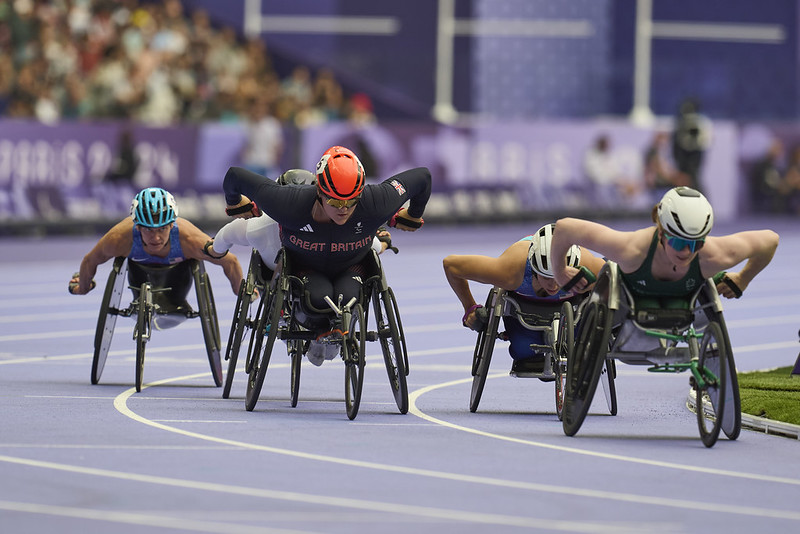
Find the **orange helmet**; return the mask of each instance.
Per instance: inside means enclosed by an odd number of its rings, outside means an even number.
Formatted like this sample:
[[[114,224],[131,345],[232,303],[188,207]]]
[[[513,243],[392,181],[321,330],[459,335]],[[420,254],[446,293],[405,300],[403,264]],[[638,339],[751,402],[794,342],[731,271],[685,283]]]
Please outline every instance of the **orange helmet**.
[[[356,155],[349,149],[339,146],[335,146],[328,149],[323,155],[316,167],[317,185],[320,192],[329,197],[342,200],[348,200],[358,197],[364,188],[365,180],[365,175],[363,167]]]

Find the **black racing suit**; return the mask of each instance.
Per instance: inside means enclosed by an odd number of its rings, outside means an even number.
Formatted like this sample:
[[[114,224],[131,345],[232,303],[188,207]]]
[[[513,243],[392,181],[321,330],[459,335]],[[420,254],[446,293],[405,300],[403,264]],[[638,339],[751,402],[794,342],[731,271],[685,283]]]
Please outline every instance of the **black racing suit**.
[[[339,225],[331,221],[322,223],[315,221],[312,216],[312,209],[317,199],[317,188],[313,185],[280,185],[271,180],[242,168],[232,166],[225,175],[223,186],[227,204],[236,206],[244,195],[253,200],[262,211],[279,223],[282,244],[292,261],[293,273],[305,279],[312,306],[322,309],[328,308],[323,299],[326,294],[336,303],[339,294],[343,294],[343,303],[354,297],[358,298],[364,272],[361,264],[369,252],[372,240],[379,227],[384,224],[410,199],[408,211],[410,217],[421,217],[431,192],[431,176],[429,170],[421,167],[402,172],[378,184],[366,185],[352,215],[345,224]]]

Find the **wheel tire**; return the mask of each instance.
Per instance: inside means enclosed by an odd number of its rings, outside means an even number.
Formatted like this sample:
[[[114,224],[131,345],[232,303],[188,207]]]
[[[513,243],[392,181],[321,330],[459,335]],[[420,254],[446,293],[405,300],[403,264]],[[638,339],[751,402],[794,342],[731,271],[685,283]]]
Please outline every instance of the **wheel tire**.
[[[342,354],[345,364],[345,396],[347,416],[351,421],[358,415],[363,387],[365,359],[366,325],[364,311],[359,302],[353,306],[348,317],[342,316],[348,324],[348,331],[343,340]]]
[[[249,272],[248,275],[248,280],[242,280],[239,291],[234,311],[228,342],[226,348],[225,359],[228,363],[228,367],[222,394],[222,398],[227,399],[229,397],[232,386],[233,379],[238,361],[238,356],[248,320],[248,315],[252,294],[247,292],[247,288],[249,281]]]
[[[398,315],[394,312],[397,308],[394,296],[390,289],[380,291],[376,288],[373,292],[372,299],[378,336],[382,351],[389,381],[396,404],[401,414],[406,414],[409,407],[405,362],[407,361],[407,356],[399,327]]]
[[[488,374],[499,327],[500,315],[495,315],[493,304],[499,292],[497,288],[493,288],[488,295],[485,306],[490,310],[488,322],[485,330],[479,332],[473,356],[472,372],[473,378],[469,408],[472,413],[477,411]]]
[[[116,258],[108,278],[101,304],[95,335],[94,350],[91,372],[91,384],[98,384],[103,371],[112,340],[117,317],[117,313],[123,292],[126,286],[125,273],[122,267],[125,261],[124,257]]]
[[[222,368],[220,354],[220,335],[213,294],[208,275],[200,264],[200,271],[197,280],[197,290],[198,305],[203,335],[209,364],[214,382],[217,387],[221,386],[223,382],[222,377]]]
[[[555,367],[556,380],[555,383],[555,403],[557,416],[559,420],[563,420],[563,412],[564,392],[566,387],[567,373],[567,364],[574,347],[574,313],[572,304],[568,302],[564,302],[561,307],[558,330],[556,334],[555,353],[556,358]]]
[[[278,334],[280,318],[284,303],[284,292],[279,283],[275,284],[269,296],[269,305],[263,315],[258,328],[254,335],[262,340],[266,331],[266,335],[262,357],[258,361],[258,352],[254,352],[253,356],[252,367],[248,375],[245,405],[247,411],[252,411],[258,401],[264,381],[274,344]]]
[[[575,435],[581,426],[589,410],[597,385],[608,348],[609,327],[610,318],[606,304],[595,301],[587,305],[579,324],[577,338],[573,352],[568,361],[568,366],[562,422],[565,434],[570,436]]]
[[[700,344],[700,350],[698,358],[698,370],[704,377],[707,371],[714,374],[718,379],[714,382],[707,381],[704,388],[695,383],[696,396],[695,401],[698,426],[701,439],[704,445],[710,448],[716,443],[720,432],[725,411],[727,379],[728,353],[721,328],[716,321],[712,321],[707,326]],[[712,412],[707,419],[704,403],[707,396]]]
[[[149,283],[143,283],[139,292],[137,311],[136,334],[135,336],[136,346],[135,379],[135,387],[137,392],[141,392],[143,383],[143,374],[146,344],[150,337],[153,306],[151,289]]]

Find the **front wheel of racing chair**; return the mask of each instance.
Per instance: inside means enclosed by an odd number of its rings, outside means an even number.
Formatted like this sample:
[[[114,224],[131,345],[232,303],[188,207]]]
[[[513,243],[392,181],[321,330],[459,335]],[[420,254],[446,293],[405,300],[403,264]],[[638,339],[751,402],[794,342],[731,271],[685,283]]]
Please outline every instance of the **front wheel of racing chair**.
[[[119,313],[119,307],[123,293],[126,287],[126,274],[127,266],[125,257],[116,257],[106,284],[97,322],[94,344],[94,351],[91,372],[91,384],[97,385],[103,372],[112,339],[117,317]]]
[[[134,332],[134,339],[136,343],[135,380],[135,387],[137,392],[141,392],[142,388],[145,353],[145,347],[151,336],[154,304],[150,282],[146,282],[141,285],[136,303],[137,315],[136,326]]]
[[[698,372],[703,379],[700,383],[693,378],[692,383],[695,390],[695,402],[698,425],[701,439],[706,447],[712,447],[717,440],[721,428],[726,416],[726,405],[730,384],[728,384],[728,368],[733,362],[724,337],[722,329],[717,321],[712,321],[706,326],[700,345],[698,360]]]
[[[497,338],[502,311],[502,298],[505,290],[495,287],[490,290],[484,307],[489,311],[487,324],[485,328],[479,331],[473,356],[472,373],[473,378],[471,392],[469,410],[473,413],[477,411],[488,374],[495,344]]]
[[[351,420],[355,419],[359,410],[363,387],[365,360],[365,346],[367,331],[364,310],[360,303],[356,303],[348,310],[342,310],[341,320],[343,326],[347,325],[347,331],[343,332],[342,357],[345,363],[345,396],[347,416]]]
[[[221,339],[217,314],[210,280],[202,261],[189,260],[193,262],[191,268],[195,286],[198,309],[208,359],[214,384],[218,387],[222,385],[222,370],[220,354]]]
[[[252,354],[250,358],[248,378],[246,393],[245,406],[247,411],[252,411],[258,401],[272,353],[273,347],[279,331],[279,323],[285,303],[285,293],[283,285],[283,278],[277,269],[269,286],[265,291],[266,293],[262,298],[263,309],[256,329],[252,333],[255,341]],[[260,358],[259,355],[263,340],[263,352]]]
[[[303,356],[307,350],[308,342],[301,339],[292,339],[292,333],[296,334],[302,331],[293,318],[289,325],[290,337],[286,340],[287,346],[287,350],[291,359],[290,368],[290,397],[292,407],[296,407],[298,402],[300,385],[301,367]]]
[[[555,392],[555,403],[557,415],[559,420],[563,420],[563,413],[564,393],[566,386],[568,361],[571,356],[574,346],[574,313],[572,304],[569,302],[564,302],[560,310],[558,328],[555,343],[555,361],[554,370],[556,375]]]
[[[599,299],[595,299],[593,294],[582,313],[578,326],[577,339],[571,356],[568,360],[562,422],[565,435],[574,436],[581,426],[589,410],[607,354],[611,322],[612,318],[607,304]]]

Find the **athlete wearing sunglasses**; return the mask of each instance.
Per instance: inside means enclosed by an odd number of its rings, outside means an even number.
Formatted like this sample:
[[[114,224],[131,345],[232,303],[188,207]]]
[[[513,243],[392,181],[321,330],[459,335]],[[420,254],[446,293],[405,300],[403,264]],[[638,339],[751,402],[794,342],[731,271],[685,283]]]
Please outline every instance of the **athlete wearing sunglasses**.
[[[273,181],[238,167],[229,168],[223,183],[229,215],[252,217],[262,211],[280,224],[281,243],[292,259],[293,272],[306,279],[305,285],[312,305],[321,309],[329,309],[323,298],[328,295],[335,303],[341,293],[344,302],[359,295],[364,271],[362,265],[378,229],[392,218],[398,221],[396,228],[406,231],[414,231],[422,226],[422,214],[431,192],[431,178],[429,170],[421,167],[402,172],[379,183],[367,185],[363,167],[357,156],[347,148],[337,146],[327,149],[315,167],[316,185],[278,185]],[[408,201],[408,208],[402,207]]]
[[[557,223],[552,242],[553,268],[556,280],[561,284],[567,283],[577,272],[574,268],[566,266],[562,258],[569,246],[576,244],[597,252],[618,264],[627,286],[635,295],[653,297],[681,297],[691,295],[706,279],[726,270],[728,275],[717,285],[718,292],[726,298],[738,298],[755,276],[769,264],[778,245],[779,236],[771,230],[746,231],[724,236],[709,236],[714,222],[713,209],[708,201],[699,191],[686,187],[677,187],[668,191],[653,209],[652,218],[656,225],[630,232],[618,231],[597,223],[571,218],[560,219]],[[745,260],[745,265],[737,273],[729,270]]]

